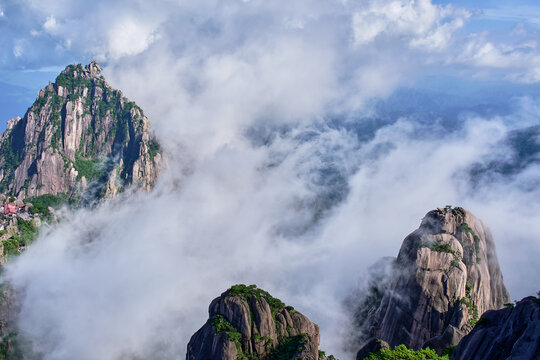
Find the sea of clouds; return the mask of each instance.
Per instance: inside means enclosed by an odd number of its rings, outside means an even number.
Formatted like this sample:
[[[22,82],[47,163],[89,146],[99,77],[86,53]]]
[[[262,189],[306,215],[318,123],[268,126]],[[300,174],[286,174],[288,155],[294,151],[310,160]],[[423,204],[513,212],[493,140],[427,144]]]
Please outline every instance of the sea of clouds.
[[[535,159],[540,103],[533,95],[492,100],[447,98],[444,93],[418,94],[408,89],[395,96],[397,89],[410,88],[425,74],[449,74],[485,81],[492,78],[521,84],[538,82],[539,51],[530,40],[534,35],[522,25],[512,41],[498,41],[489,33],[475,33],[465,29],[475,12],[451,6],[434,5],[431,1],[256,1],[96,1],[91,5],[80,1],[42,1],[2,2],[2,19],[20,11],[28,21],[18,26],[32,34],[10,43],[13,58],[27,56],[29,65],[38,58],[30,45],[34,40],[55,42],[55,52],[100,60],[107,80],[144,109],[168,159],[155,189],[148,193],[127,193],[94,209],[74,212],[55,229],[44,233],[22,256],[8,266],[7,278],[21,293],[22,306],[20,327],[47,359],[183,359],[189,338],[206,321],[209,302],[234,283],[255,284],[290,304],[321,326],[321,348],[345,360],[354,356],[342,347],[350,329],[344,300],[364,284],[367,268],[383,256],[396,256],[403,238],[417,227],[426,211],[447,205],[464,206],[491,227],[506,284],[514,300],[537,292],[540,254],[540,167]],[[532,145],[522,155],[510,139],[520,133],[528,134]]]

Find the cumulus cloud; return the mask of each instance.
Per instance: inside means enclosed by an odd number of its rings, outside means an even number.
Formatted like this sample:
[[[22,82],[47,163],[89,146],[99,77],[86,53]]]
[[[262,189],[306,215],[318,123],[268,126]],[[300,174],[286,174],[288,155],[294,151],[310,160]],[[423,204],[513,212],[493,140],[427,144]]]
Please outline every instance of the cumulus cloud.
[[[364,7],[354,13],[353,21],[355,44],[361,45],[373,42],[378,36],[387,35],[391,37],[396,36],[409,42],[410,46],[424,48],[428,50],[440,50],[447,47],[454,31],[462,27],[471,14],[467,11],[453,8],[449,5],[445,6],[432,4],[430,0],[400,0],[398,1],[371,1]]]
[[[43,25],[43,29],[48,32],[54,34],[58,26],[58,25],[54,16],[48,16],[46,20]]]
[[[108,51],[113,58],[117,58],[128,55],[135,55],[147,49],[148,47],[157,37],[153,29],[137,22],[133,19],[129,18],[125,18],[115,23],[109,33]]]

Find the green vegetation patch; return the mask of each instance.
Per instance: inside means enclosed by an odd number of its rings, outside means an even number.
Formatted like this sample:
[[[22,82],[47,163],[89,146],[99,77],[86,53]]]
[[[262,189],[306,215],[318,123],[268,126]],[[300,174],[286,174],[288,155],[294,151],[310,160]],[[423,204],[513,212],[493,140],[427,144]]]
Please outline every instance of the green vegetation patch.
[[[439,243],[432,245],[430,248],[432,251],[449,253],[454,254],[454,252],[450,244],[446,243],[444,244]]]
[[[429,348],[422,349],[417,351],[408,348],[402,344],[397,346],[393,349],[383,349],[377,353],[371,353],[363,360],[449,360],[449,355],[443,355],[439,356],[435,351]]]
[[[216,315],[215,317],[211,319],[211,321],[214,326],[216,330],[216,333],[227,332],[237,332],[237,330],[224,316],[220,315]]]
[[[25,220],[19,217],[17,220],[20,234],[21,242],[22,242],[21,246],[25,246],[30,244],[37,237],[39,229],[37,228],[32,220]]]
[[[159,143],[153,139],[149,141],[148,146],[148,154],[150,158],[151,161],[154,161],[153,160],[157,154],[161,152],[161,148]]]
[[[479,317],[478,308],[476,304],[474,304],[471,292],[472,292],[472,285],[467,280],[466,285],[466,296],[459,301],[466,306],[468,310],[468,314],[472,316],[469,320],[468,324],[474,327],[478,322]]]
[[[68,203],[68,196],[65,194],[60,194],[56,195],[50,194],[45,194],[35,197],[31,197],[24,199],[24,203],[31,203],[30,213],[35,214],[39,214],[43,218],[48,219],[51,215],[49,207],[53,208],[57,208],[63,205]]]
[[[77,153],[75,155],[75,161],[73,164],[74,168],[78,171],[77,180],[81,180],[83,176],[85,177],[88,182],[92,181],[92,180],[100,177],[104,174],[100,166],[100,159],[86,159],[82,157]]]
[[[7,188],[6,184],[10,183],[14,176],[15,169],[21,164],[22,160],[22,149],[18,148],[14,148],[10,141],[11,136],[8,136],[5,140],[1,145],[0,152],[4,160],[3,168],[4,170],[4,181],[2,181],[3,185],[0,189],[3,193]]]
[[[453,352],[457,346],[458,345],[451,345],[443,350],[441,354],[443,356],[448,356],[449,360],[451,357]]]
[[[448,253],[453,255],[453,259],[449,268],[447,272],[451,271],[452,269],[457,267],[459,263],[459,262],[463,260],[463,258],[462,254],[458,251],[454,251],[451,246],[450,244],[437,242],[437,243],[430,244],[424,243],[420,244],[419,248],[428,247],[431,251]]]
[[[22,240],[19,235],[15,234],[6,240],[2,241],[3,249],[3,255],[8,257],[15,256],[19,254],[19,248],[22,244]]]
[[[278,312],[285,307],[285,304],[280,300],[271,296],[269,293],[259,288],[255,285],[251,285],[247,286],[243,284],[239,284],[231,287],[230,292],[230,296],[240,296],[247,302],[251,297],[255,297],[259,301],[262,297],[270,306],[272,315],[275,317]]]
[[[325,351],[321,350],[318,351],[319,357],[319,359],[323,359],[326,358],[326,360],[337,360],[334,355],[326,355]]]
[[[228,340],[234,342],[237,349],[238,354],[243,354],[242,348],[240,340],[242,339],[242,335],[226,318],[221,315],[217,315],[210,320],[216,331],[216,333],[220,333],[224,332],[227,334]]]
[[[274,349],[272,351],[269,357],[270,360],[289,360],[293,359],[295,360],[300,359],[298,355],[303,351],[307,342],[307,334],[301,334],[296,336],[284,338],[279,338],[279,345]]]
[[[81,64],[76,65],[71,65],[67,66],[65,70],[60,74],[58,76],[55,81],[56,85],[61,86],[66,89],[72,92],[76,89],[81,89],[85,87],[92,89],[92,81],[87,79],[82,76],[84,70]]]
[[[3,249],[3,255],[8,257],[15,256],[19,254],[19,248],[31,244],[38,234],[39,230],[34,224],[32,220],[25,220],[19,217],[17,218],[18,228],[18,233],[12,235],[6,240],[2,241]],[[1,234],[2,235],[7,234],[7,230]]]
[[[253,360],[257,359],[256,353],[254,356],[249,356],[244,354],[241,341],[242,335],[223,315],[217,315],[210,320],[216,331],[216,333],[226,333],[228,340],[234,342],[238,353],[237,360]]]
[[[428,248],[432,251],[439,252],[443,252],[452,254],[456,254],[455,253],[450,244],[446,243],[437,242],[433,243],[422,243],[418,246],[419,250],[421,248]]]
[[[17,333],[13,332],[3,337],[0,341],[0,360],[13,360],[24,359],[25,355],[23,352],[23,347],[20,341],[19,337]]]

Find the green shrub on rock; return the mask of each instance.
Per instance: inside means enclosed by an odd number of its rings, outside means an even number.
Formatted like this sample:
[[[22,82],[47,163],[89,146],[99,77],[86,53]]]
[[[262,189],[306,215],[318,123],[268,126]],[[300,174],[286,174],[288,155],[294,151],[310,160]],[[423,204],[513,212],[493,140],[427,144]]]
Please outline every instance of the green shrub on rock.
[[[377,353],[370,353],[368,357],[364,358],[364,360],[449,360],[449,357],[446,355],[440,356],[433,350],[429,348],[422,349],[417,351],[408,348],[402,344],[397,346],[393,350],[389,349],[383,349]]]

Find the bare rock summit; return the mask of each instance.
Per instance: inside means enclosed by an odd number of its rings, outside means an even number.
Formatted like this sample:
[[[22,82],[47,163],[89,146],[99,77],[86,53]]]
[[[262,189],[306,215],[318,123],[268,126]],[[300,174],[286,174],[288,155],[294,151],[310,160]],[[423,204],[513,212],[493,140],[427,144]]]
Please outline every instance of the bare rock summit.
[[[418,349],[428,346],[439,351],[457,343],[471,330],[485,311],[502,308],[509,300],[509,295],[504,285],[491,234],[488,228],[471,213],[459,207],[453,208],[448,206],[428,212],[423,219],[419,228],[405,238],[397,258],[392,265],[391,275],[383,288],[379,287],[377,293],[368,295],[363,304],[358,307],[355,321],[361,332],[363,341],[368,344],[371,338],[381,339],[392,347],[403,343],[410,348]]]
[[[327,359],[324,355],[319,356],[319,327],[302,314],[254,285],[235,285],[212,301],[209,308],[209,320],[192,337],[187,347],[186,360],[206,360],[210,359],[219,360],[252,359],[287,359],[310,360]]]

